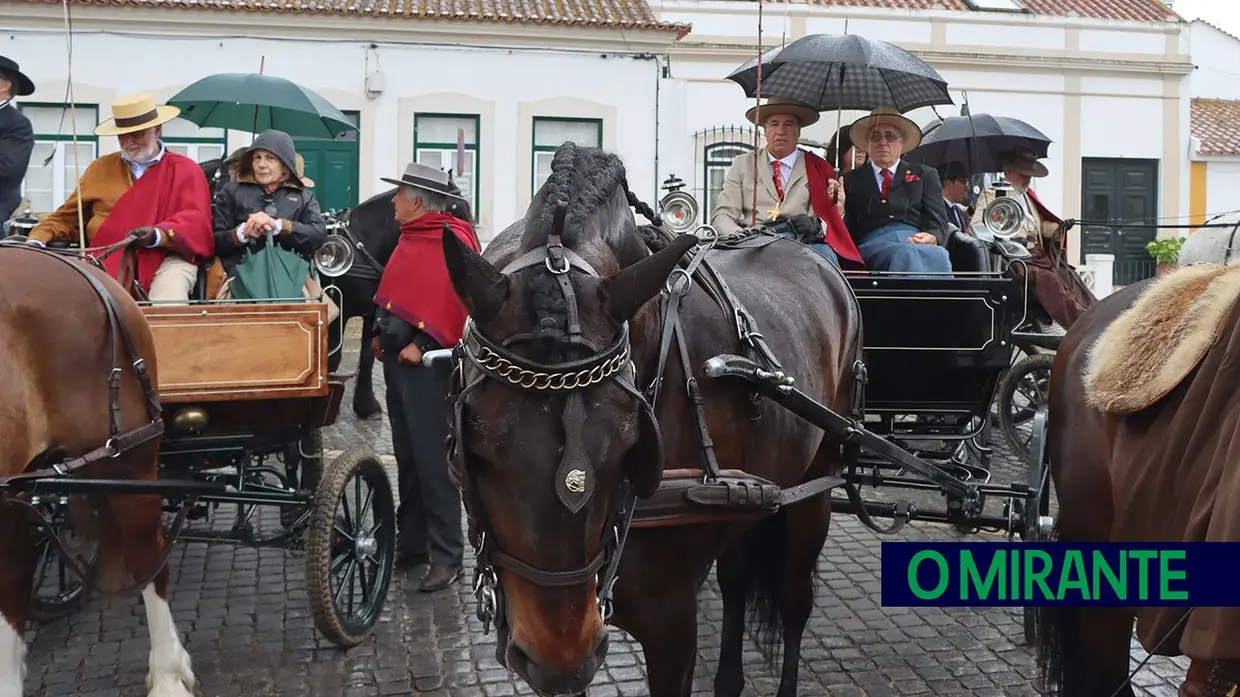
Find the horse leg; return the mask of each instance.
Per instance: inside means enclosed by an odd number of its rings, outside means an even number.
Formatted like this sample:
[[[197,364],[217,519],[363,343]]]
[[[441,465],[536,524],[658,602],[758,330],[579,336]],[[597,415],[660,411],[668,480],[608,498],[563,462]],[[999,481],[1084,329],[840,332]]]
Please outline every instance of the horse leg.
[[[748,553],[750,546],[750,535],[746,534],[737,539],[717,561],[717,577],[723,601],[723,614],[720,655],[714,682],[715,697],[739,697],[744,688],[743,651],[746,606]]]
[[[28,609],[30,605],[35,568],[34,549],[27,529],[28,519],[15,507],[0,503],[0,529],[6,532],[0,536],[0,559],[5,560],[0,566],[0,697],[23,697],[26,647],[24,637]]]
[[[650,697],[691,697],[697,654],[697,622],[698,616],[696,570],[670,569],[670,563],[663,574],[628,575],[629,583],[617,585],[616,624],[629,633],[642,647],[647,669],[647,677]]]
[[[166,564],[142,591],[151,648],[147,681],[149,697],[190,697],[196,682],[188,652],[184,649],[167,600],[169,570]],[[109,496],[109,506],[122,545],[126,567],[135,580],[145,577],[153,568],[167,543],[162,522],[162,501],[158,496]]]
[[[359,356],[358,375],[354,385],[354,393],[353,408],[356,415],[363,419],[369,419],[382,413],[382,409],[374,394],[372,374],[373,374],[374,357],[371,348],[371,337],[375,314],[372,310],[361,317],[363,323],[361,332],[362,344]]]
[[[814,606],[815,580],[819,556],[827,538],[830,524],[829,494],[822,494],[786,508],[784,572],[780,597],[780,613],[783,626],[783,642],[784,646],[781,677],[777,697],[796,697],[798,684],[800,655],[804,630]]]

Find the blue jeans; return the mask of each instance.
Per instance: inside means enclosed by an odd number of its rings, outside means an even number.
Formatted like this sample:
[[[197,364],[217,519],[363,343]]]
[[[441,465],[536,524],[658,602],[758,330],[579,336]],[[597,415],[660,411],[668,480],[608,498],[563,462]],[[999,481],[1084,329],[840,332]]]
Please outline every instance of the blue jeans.
[[[938,245],[915,244],[904,241],[910,236],[920,231],[915,227],[905,223],[893,222],[871,231],[856,245],[866,266],[874,271],[931,272],[938,274],[950,274],[952,270],[950,257],[946,249]],[[942,278],[942,275],[930,275],[925,278]]]
[[[832,263],[836,268],[840,268],[840,262],[838,256],[828,244],[820,242],[821,243],[807,243],[806,246],[812,249]],[[792,232],[779,232],[780,236],[794,238]]]

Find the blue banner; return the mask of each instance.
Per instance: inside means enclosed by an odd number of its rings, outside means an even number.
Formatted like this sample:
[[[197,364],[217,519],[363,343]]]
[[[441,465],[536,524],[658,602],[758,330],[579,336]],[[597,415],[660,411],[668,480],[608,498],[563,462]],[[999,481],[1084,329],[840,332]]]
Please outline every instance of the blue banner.
[[[943,543],[883,542],[881,553],[881,601],[883,606],[996,607],[1019,607],[1049,605],[1240,607],[1240,543],[1140,544],[1096,543]]]

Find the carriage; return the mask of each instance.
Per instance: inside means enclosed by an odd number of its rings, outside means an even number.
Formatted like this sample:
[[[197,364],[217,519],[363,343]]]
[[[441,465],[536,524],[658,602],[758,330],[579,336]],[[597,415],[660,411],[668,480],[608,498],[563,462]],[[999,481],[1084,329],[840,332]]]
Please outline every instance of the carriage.
[[[327,639],[342,647],[356,646],[371,634],[386,600],[395,554],[395,505],[390,481],[378,456],[367,447],[350,447],[328,461],[320,430],[335,423],[349,376],[329,373],[328,304],[321,298],[297,298],[260,301],[206,300],[206,270],[201,271],[195,299],[188,304],[140,303],[154,340],[159,373],[157,389],[164,427],[159,454],[159,476],[156,482],[48,477],[7,483],[8,492],[23,496],[32,508],[39,561],[30,615],[36,621],[48,621],[71,614],[83,604],[93,586],[97,549],[78,540],[68,513],[71,496],[91,494],[156,494],[163,497],[165,514],[173,515],[167,550],[177,541],[282,549],[304,553],[306,586],[315,626]],[[7,243],[21,242],[24,225],[18,223]]]

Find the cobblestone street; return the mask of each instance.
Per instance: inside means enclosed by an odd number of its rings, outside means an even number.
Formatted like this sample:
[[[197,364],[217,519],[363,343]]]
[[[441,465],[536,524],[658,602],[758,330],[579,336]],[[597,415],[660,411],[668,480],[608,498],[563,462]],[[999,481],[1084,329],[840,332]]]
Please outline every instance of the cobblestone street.
[[[469,568],[458,592],[418,593],[416,575],[396,574],[375,637],[346,654],[318,635],[310,615],[302,556],[282,551],[188,545],[172,555],[171,605],[201,683],[201,697],[432,695],[436,697],[502,697],[533,692],[494,661],[494,634],[483,636],[468,589]],[[915,522],[899,535],[882,539],[849,516],[837,515],[819,566],[818,597],[802,652],[801,696],[976,695],[1035,695],[1029,681],[1034,674],[1032,652],[1025,647],[1019,609],[913,609],[880,607],[880,543],[885,540],[1001,540],[997,535],[964,536],[946,526]],[[26,694],[44,697],[144,695],[148,642],[141,600],[93,598],[74,616],[31,629]],[[640,646],[618,635],[590,693],[591,697],[646,695]],[[351,411],[351,386],[337,423],[326,436],[328,456],[361,442],[380,452],[395,485],[395,468],[386,416],[362,422]],[[721,603],[713,576],[701,592],[696,695],[710,695],[718,651]],[[1134,677],[1138,695],[1175,696],[1187,661],[1154,659]],[[748,695],[774,695],[778,679],[763,668],[757,653],[746,645]],[[1002,483],[1023,472],[995,432]],[[342,371],[355,368],[357,339],[352,338]],[[375,385],[382,403],[382,375],[377,370]],[[1133,666],[1145,655],[1134,643]],[[259,523],[276,524],[274,510]]]

